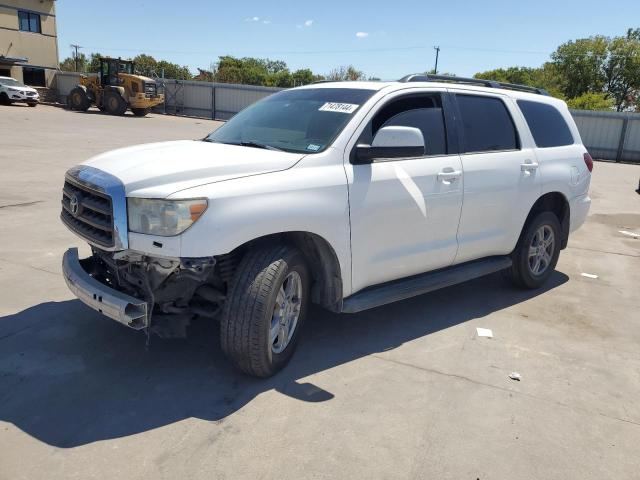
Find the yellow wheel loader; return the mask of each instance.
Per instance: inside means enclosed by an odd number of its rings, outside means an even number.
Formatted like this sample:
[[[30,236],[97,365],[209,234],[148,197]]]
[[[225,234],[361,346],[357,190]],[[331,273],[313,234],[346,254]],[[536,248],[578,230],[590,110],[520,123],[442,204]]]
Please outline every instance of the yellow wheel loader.
[[[135,62],[111,58],[100,58],[100,72],[96,75],[82,75],[79,84],[69,92],[68,103],[72,110],[86,111],[93,104],[101,110],[113,115],[123,115],[129,108],[135,116],[145,116],[155,106],[164,102],[164,95],[158,92],[158,85],[153,79],[140,75],[135,75]]]

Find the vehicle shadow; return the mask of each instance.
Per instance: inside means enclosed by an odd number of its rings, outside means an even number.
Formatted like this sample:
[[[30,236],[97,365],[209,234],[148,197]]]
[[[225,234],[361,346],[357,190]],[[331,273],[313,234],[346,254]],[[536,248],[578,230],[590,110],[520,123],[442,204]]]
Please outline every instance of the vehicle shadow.
[[[76,300],[42,303],[15,314],[0,318],[0,420],[10,422],[36,439],[56,447],[69,448],[97,441],[132,435],[167,425],[191,417],[220,422],[263,392],[273,389],[303,401],[314,402],[331,401],[333,394],[300,380],[308,376],[377,352],[388,351],[415,339],[492,313],[527,300],[565,283],[569,277],[556,271],[542,290],[526,291],[513,288],[497,274],[359,314],[339,315],[312,308],[296,355],[288,367],[272,378],[261,380],[247,377],[233,370],[220,350],[216,324],[199,322],[192,327],[192,334],[186,340],[165,340],[153,337],[148,351],[144,346],[144,336],[99,315]]]

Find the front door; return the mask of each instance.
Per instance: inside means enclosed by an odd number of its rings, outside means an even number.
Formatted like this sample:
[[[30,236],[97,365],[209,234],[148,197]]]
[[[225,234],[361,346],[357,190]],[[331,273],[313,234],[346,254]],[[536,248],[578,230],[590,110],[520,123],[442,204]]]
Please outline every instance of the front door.
[[[460,158],[447,137],[447,123],[443,102],[446,106],[445,96],[438,93],[399,96],[386,102],[369,121],[357,143],[370,143],[377,130],[388,125],[416,127],[423,131],[426,155],[420,158],[392,159],[361,165],[346,164],[349,190],[351,233],[353,293],[369,286],[451,265],[457,252],[456,236],[462,204],[462,167]]]

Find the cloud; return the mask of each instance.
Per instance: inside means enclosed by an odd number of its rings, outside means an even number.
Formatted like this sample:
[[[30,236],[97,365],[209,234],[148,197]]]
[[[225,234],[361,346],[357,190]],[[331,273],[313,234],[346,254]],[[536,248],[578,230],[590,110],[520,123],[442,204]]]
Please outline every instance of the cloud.
[[[259,18],[260,17],[255,16],[251,17],[245,18],[245,21],[250,22],[257,22],[261,19]]]
[[[365,38],[369,36],[369,33],[367,32],[356,32],[355,36],[358,38]]]
[[[270,24],[271,22],[271,20],[263,20],[263,24]]]
[[[307,27],[309,27],[313,25],[314,21],[314,20],[310,19],[312,20],[307,20],[304,22],[304,26]]]

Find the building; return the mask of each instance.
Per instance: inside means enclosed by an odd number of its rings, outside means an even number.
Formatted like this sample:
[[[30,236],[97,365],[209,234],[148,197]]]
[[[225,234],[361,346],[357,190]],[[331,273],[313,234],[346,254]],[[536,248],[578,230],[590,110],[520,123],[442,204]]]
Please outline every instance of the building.
[[[55,8],[55,0],[0,0],[0,76],[10,76],[33,86],[50,86],[59,65]]]

